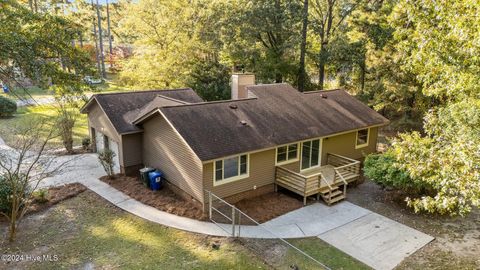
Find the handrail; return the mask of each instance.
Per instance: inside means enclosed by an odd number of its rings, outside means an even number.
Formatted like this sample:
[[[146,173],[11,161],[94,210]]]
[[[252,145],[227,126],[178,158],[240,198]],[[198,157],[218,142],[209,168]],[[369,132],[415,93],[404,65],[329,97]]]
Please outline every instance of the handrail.
[[[358,163],[357,162],[353,162],[348,164],[336,167],[333,168],[337,169],[341,169],[349,167],[355,165],[359,163],[360,163],[358,160]]]
[[[338,168],[334,168],[335,172],[339,175],[341,180],[342,180],[345,185],[348,185],[348,183],[344,178],[341,173],[336,169]]]
[[[330,155],[338,157],[344,159],[354,162],[358,162],[360,161],[350,158],[340,155],[331,153],[327,153],[327,155]]]
[[[331,186],[323,175],[324,174],[320,173],[319,176],[320,179],[324,181],[327,185],[329,189],[330,190],[334,189],[331,187],[333,186]]]

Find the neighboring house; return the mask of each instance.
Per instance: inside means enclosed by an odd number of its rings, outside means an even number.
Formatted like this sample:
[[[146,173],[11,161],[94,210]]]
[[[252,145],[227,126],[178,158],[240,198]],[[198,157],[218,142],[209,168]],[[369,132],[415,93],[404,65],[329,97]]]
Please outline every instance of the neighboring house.
[[[233,76],[232,100],[211,102],[204,102],[190,89],[94,95],[81,111],[87,113],[93,138],[98,137],[98,133],[118,143],[121,172],[128,172],[127,168],[146,166],[155,167],[162,171],[168,181],[203,204],[208,202],[207,190],[232,202],[249,197],[273,191],[275,187],[284,187],[305,197],[312,195],[322,196],[329,204],[344,198],[347,184],[357,179],[360,172],[360,161],[365,155],[376,151],[378,128],[388,124],[388,120],[343,90],[318,91],[301,93],[287,84],[254,85],[254,75],[242,74]],[[97,148],[103,147],[97,138]]]

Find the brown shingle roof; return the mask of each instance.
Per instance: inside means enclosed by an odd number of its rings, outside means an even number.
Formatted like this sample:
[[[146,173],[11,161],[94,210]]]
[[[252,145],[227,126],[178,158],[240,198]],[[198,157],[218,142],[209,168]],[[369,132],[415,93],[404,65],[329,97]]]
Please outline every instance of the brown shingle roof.
[[[326,136],[341,132],[370,126],[387,124],[388,120],[343,90],[323,91],[308,93],[301,93],[288,84],[254,85],[247,88],[258,98],[230,101],[201,103],[197,104],[161,107],[161,111],[183,137],[200,159],[204,161],[250,151],[257,150],[306,139]]]
[[[138,114],[143,112],[150,102],[154,102],[158,106],[157,97],[160,95],[180,101],[188,103],[204,102],[190,87],[185,89],[163,90],[135,91],[115,93],[95,94],[91,99],[95,99],[105,112],[108,117],[119,134],[134,132],[142,130],[131,123],[137,118]],[[172,105],[172,103],[168,103],[167,105]]]

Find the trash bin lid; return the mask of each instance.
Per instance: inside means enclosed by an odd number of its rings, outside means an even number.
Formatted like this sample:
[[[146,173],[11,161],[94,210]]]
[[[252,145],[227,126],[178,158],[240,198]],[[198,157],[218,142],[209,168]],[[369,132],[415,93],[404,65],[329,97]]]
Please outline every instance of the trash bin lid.
[[[155,169],[150,167],[146,167],[139,170],[141,171],[139,172],[144,173],[154,171]]]

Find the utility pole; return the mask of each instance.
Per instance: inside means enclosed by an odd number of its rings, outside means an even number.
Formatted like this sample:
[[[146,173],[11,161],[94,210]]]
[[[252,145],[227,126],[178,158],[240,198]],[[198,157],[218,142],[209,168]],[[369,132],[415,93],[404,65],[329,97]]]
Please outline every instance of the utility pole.
[[[106,78],[105,64],[104,59],[103,39],[103,36],[101,22],[101,17],[98,0],[96,0],[96,6],[97,16],[98,26],[99,40],[100,52],[99,56],[101,65],[101,74],[102,78]]]

